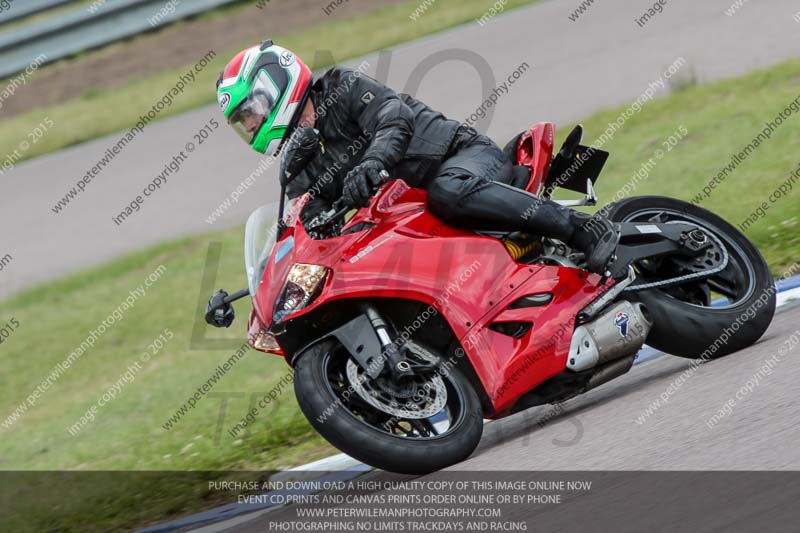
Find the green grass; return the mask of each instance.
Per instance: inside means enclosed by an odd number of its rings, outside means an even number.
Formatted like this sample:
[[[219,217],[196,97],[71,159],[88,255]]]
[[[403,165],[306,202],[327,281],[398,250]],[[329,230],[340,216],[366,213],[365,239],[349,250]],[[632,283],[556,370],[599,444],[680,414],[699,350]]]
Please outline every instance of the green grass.
[[[193,68],[192,64],[183,68],[173,69],[137,80],[122,87],[94,91],[90,86],[80,98],[17,115],[0,123],[0,153],[11,154],[18,150],[20,157],[14,157],[17,162],[129,128],[174,86],[180,76]],[[316,54],[321,51],[334,51],[333,61],[339,62],[431,34],[481,17],[492,4],[484,0],[439,0],[415,22],[408,17],[419,5],[419,0],[410,0],[404,3],[379,9],[355,18],[333,21],[298,32],[274,35],[273,39],[296,52],[314,68],[329,66],[332,58]],[[219,72],[233,55],[251,43],[232,41],[229,50],[216,50],[216,57],[171,105],[159,114],[159,120],[215,101],[214,84]],[[20,150],[20,142],[25,140],[25,132],[32,131],[44,118],[48,117],[56,124],[43,138],[26,150]],[[505,11],[509,10],[540,0],[507,0]],[[197,50],[198,62],[208,50]],[[263,16],[262,12],[252,6],[254,16]]]
[[[612,153],[596,186],[601,205],[608,202],[659,148],[667,152],[644,180],[640,181],[632,195],[652,194],[670,196],[689,201],[697,195],[711,178],[716,175],[763,129],[766,122],[770,121],[800,94],[800,60],[786,63],[739,78],[702,86],[688,87],[666,98],[654,100],[646,104],[640,113],[628,121],[603,148]],[[788,179],[800,161],[800,113],[796,113],[775,132],[770,140],[763,144],[699,205],[721,215],[735,226],[744,221],[777,187]],[[765,216],[747,229],[746,233],[758,246],[769,262],[774,274],[778,275],[800,258],[800,182],[795,182],[790,194],[771,206]],[[584,142],[592,142],[619,116],[621,109],[596,113],[584,121]],[[689,134],[668,153],[662,143],[683,124]],[[571,128],[561,127],[558,136],[562,140]]]
[[[0,429],[0,469],[141,470],[206,470],[267,469],[303,463],[332,452],[301,416],[290,389],[281,398],[277,408],[261,417],[252,432],[234,440],[226,431],[247,411],[250,393],[268,391],[288,370],[282,359],[252,351],[213,389],[217,392],[244,392],[245,398],[231,399],[219,443],[214,443],[221,400],[205,397],[169,432],[160,426],[233,350],[190,351],[188,347],[193,322],[200,311],[197,306],[208,243],[221,240],[224,253],[215,286],[236,289],[243,286],[241,228],[185,239],[122,258],[92,270],[25,291],[0,304],[0,325],[14,316],[21,325],[0,349],[0,364],[4,369],[4,386],[0,388],[0,422],[29,394],[57,362],[61,361],[151,272],[162,263],[168,270],[143,299],[86,354],[9,430]],[[613,154],[598,184],[599,197],[609,199],[669,135],[684,124],[689,134],[655,166],[647,180],[640,182],[634,194],[660,194],[689,199],[783,107],[800,93],[800,62],[792,61],[751,75],[706,86],[689,87],[672,96],[646,104],[642,112],[625,124],[605,147]],[[736,224],[754,209],[797,166],[800,134],[793,117],[702,204]],[[748,231],[776,273],[800,258],[800,238],[797,233],[798,193],[794,191]],[[65,429],[81,416],[165,327],[176,333],[163,352],[155,356],[113,402],[99,410],[98,419],[73,438]],[[176,515],[209,503],[202,494],[174,490],[174,501],[167,492],[159,498],[154,513]],[[620,111],[609,109],[585,120],[588,141],[594,139]],[[249,303],[237,303],[238,321],[231,330],[209,331],[209,335],[234,340],[241,339]],[[125,518],[130,524],[145,516],[109,501],[104,516]],[[84,495],[85,506],[95,501]],[[559,130],[562,139],[569,128]]]
[[[36,479],[21,477],[19,486],[6,476],[0,495],[0,508],[17,513],[1,519],[13,531],[46,531],[57,515],[60,530],[105,531],[129,528],[223,503],[218,494],[209,492],[205,480],[218,476],[201,472],[229,470],[273,470],[300,464],[335,453],[313,430],[298,411],[291,384],[277,402],[264,410],[250,431],[234,439],[227,432],[247,412],[255,395],[257,401],[291,370],[281,358],[250,350],[215,386],[211,393],[235,393],[241,396],[228,398],[227,415],[220,429],[221,398],[205,397],[168,432],[161,426],[236,348],[195,352],[188,347],[194,319],[202,312],[196,307],[209,242],[223,242],[223,253],[215,286],[237,289],[243,286],[241,227],[212,235],[177,241],[120,259],[99,268],[28,290],[0,303],[0,321],[3,325],[13,317],[21,324],[0,348],[4,379],[0,392],[0,420],[4,420],[67,355],[161,264],[167,270],[120,322],[111,327],[10,429],[0,428],[0,470],[112,470],[197,471],[197,477],[123,474],[82,477],[55,474]],[[99,409],[95,420],[74,437],[67,431],[139,357],[166,327],[175,335],[160,353],[153,356],[113,400]],[[250,304],[236,304],[239,317],[233,329],[221,331],[205,328],[211,338],[230,339],[234,347],[242,342]],[[10,508],[1,505],[6,498],[14,500]],[[75,500],[54,495],[75,494]],[[93,529],[85,523],[92,516]]]
[[[250,351],[215,387],[213,392],[242,392],[247,397],[230,399],[220,442],[215,442],[221,399],[205,397],[169,432],[160,427],[234,350],[190,351],[189,338],[196,315],[202,270],[209,240],[224,242],[218,285],[237,289],[244,285],[241,262],[241,230],[236,229],[212,236],[183,240],[115,261],[110,264],[24,293],[0,304],[0,317],[19,320],[20,328],[4,343],[1,358],[7,379],[0,392],[3,419],[44,379],[52,368],[78,346],[158,265],[165,265],[166,272],[119,322],[110,328],[90,350],[8,430],[2,428],[1,469],[154,470],[211,470],[285,466],[308,458],[302,455],[321,444],[297,411],[291,391],[281,397],[277,408],[267,410],[258,432],[239,440],[226,433],[247,410],[251,393],[269,391],[289,369],[281,358]],[[154,356],[112,402],[100,408],[96,419],[74,437],[65,430],[87,411],[166,327],[176,335],[160,353]],[[241,340],[250,304],[240,304],[238,325],[216,337]],[[303,450],[292,448],[287,456],[285,445],[304,444]]]

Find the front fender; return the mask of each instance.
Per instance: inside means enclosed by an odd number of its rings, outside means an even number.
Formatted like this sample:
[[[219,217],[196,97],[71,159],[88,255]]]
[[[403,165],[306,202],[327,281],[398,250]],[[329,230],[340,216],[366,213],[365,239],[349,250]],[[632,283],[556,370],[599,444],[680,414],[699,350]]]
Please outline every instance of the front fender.
[[[345,324],[306,344],[296,351],[290,363],[293,367],[298,355],[302,353],[312,346],[331,338],[336,338],[340,343],[368,374],[371,378],[376,378],[380,373],[383,367],[383,362],[376,359],[375,354],[380,354],[382,349],[379,339],[368,317],[364,314],[360,314]]]

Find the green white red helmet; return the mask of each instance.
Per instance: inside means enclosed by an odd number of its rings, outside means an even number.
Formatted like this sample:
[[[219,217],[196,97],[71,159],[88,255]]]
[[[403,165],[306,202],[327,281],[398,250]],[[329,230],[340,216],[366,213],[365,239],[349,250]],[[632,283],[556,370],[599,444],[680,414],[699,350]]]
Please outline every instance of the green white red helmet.
[[[284,140],[288,138],[298,121],[309,94],[312,78],[311,70],[290,51],[274,44],[269,40],[240,52],[228,63],[221,73],[217,82],[217,95],[218,103],[229,123],[241,137],[259,153],[274,155],[279,152]]]

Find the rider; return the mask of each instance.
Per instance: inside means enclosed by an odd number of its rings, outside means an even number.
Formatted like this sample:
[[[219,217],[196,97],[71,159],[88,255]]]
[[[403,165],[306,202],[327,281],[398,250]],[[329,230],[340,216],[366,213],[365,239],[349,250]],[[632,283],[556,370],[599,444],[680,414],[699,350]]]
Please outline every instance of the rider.
[[[258,152],[274,156],[284,148],[284,172],[293,177],[286,190],[291,199],[311,190],[315,192],[304,210],[303,220],[327,209],[339,198],[354,207],[365,206],[382,179],[382,170],[402,178],[412,187],[426,188],[429,211],[447,223],[470,229],[519,231],[557,239],[585,254],[589,271],[604,274],[610,267],[613,278],[623,275],[623,269],[612,264],[619,237],[616,227],[607,219],[578,212],[511,186],[511,161],[493,141],[469,127],[447,118],[411,96],[400,94],[358,71],[336,66],[314,81],[308,67],[297,56],[269,40],[238,53],[222,71],[217,82],[218,102],[230,125]]]

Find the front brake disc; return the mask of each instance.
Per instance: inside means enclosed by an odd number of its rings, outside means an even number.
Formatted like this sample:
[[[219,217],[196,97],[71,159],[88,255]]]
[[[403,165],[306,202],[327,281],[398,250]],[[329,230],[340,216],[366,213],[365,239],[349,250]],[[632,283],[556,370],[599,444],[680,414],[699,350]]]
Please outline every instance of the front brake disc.
[[[346,365],[346,373],[351,386],[357,395],[368,404],[383,412],[399,418],[412,419],[423,419],[432,417],[443,409],[447,401],[447,391],[443,380],[438,374],[427,379],[421,378],[422,383],[417,384],[417,392],[409,399],[399,398],[399,402],[388,394],[386,390],[380,387],[369,378],[353,359],[349,358]]]

